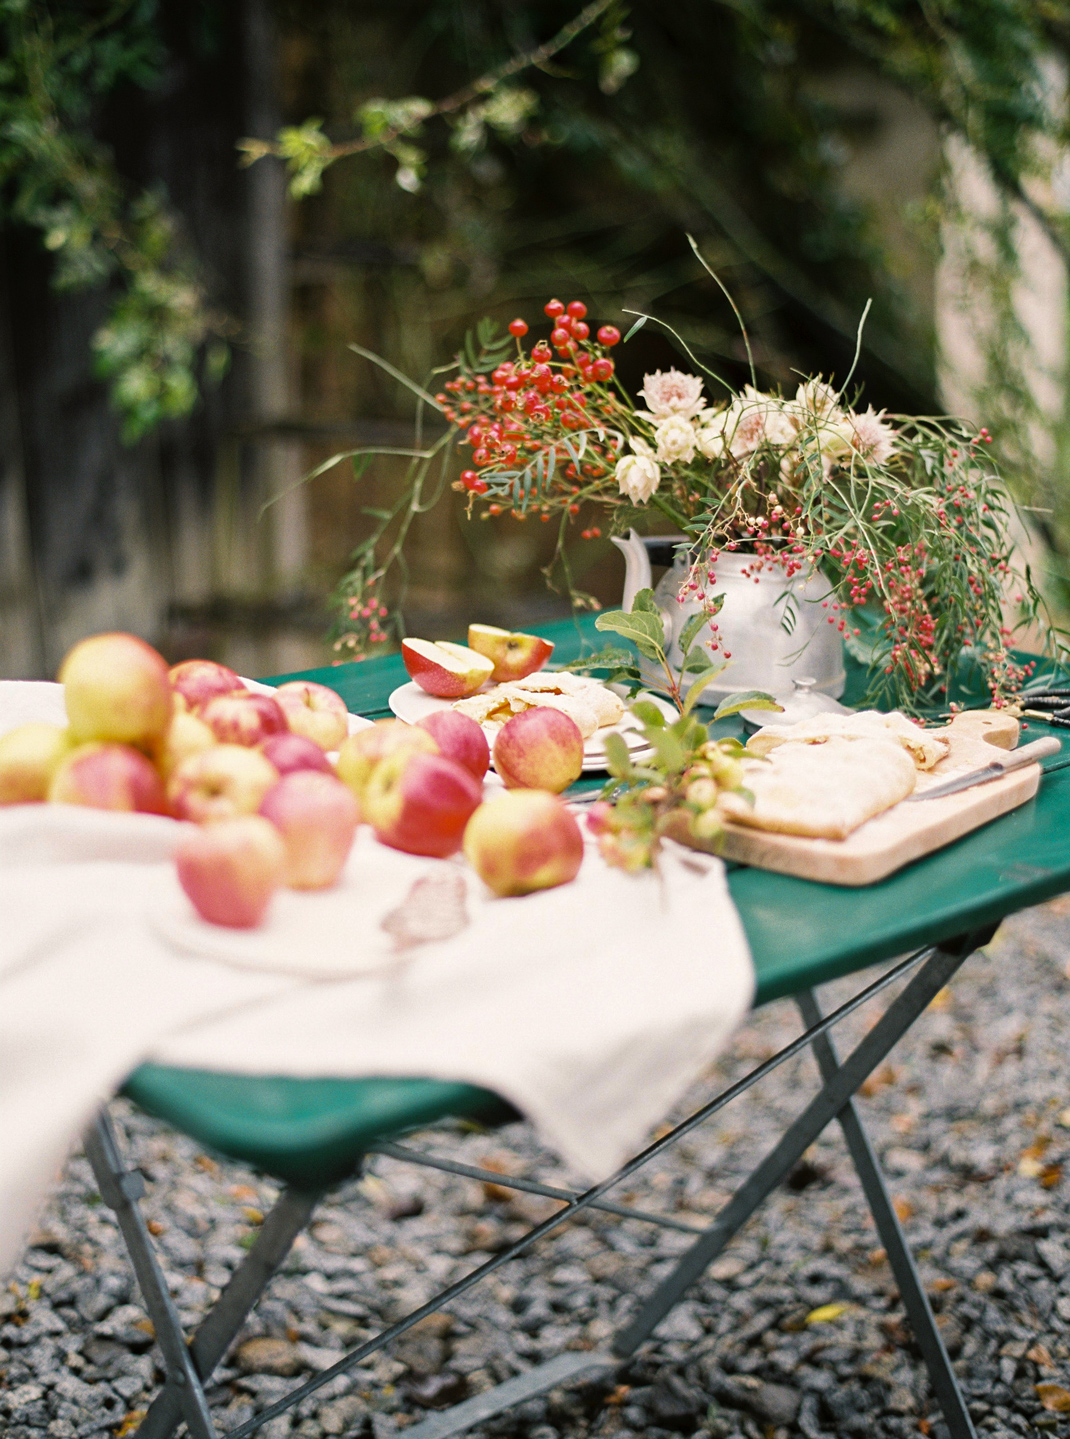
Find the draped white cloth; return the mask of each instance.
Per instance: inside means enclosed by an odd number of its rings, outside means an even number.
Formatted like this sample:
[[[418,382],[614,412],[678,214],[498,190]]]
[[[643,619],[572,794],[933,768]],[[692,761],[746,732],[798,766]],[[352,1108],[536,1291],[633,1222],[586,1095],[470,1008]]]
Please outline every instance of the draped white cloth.
[[[605,865],[591,845],[575,883],[520,899],[494,899],[463,863],[417,858],[384,848],[362,827],[339,887],[323,894],[280,893],[264,926],[253,932],[224,931],[199,922],[175,879],[171,856],[182,826],[165,818],[36,805],[0,808],[0,1275],[7,1271],[62,1159],[99,1103],[143,1060],[225,1072],[319,1077],[418,1076],[465,1081],[496,1091],[515,1104],[574,1167],[601,1178],[626,1158],[721,1049],[751,1003],[754,979],[747,944],[719,861],[668,846],[660,875],[628,876]],[[63,719],[60,686],[2,682],[0,686],[0,733],[31,718]],[[429,929],[447,937],[411,943]]]

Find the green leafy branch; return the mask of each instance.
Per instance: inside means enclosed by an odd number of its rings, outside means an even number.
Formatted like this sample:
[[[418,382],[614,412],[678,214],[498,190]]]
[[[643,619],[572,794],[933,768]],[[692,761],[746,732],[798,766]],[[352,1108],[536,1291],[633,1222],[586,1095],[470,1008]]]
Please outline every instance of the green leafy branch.
[[[226,368],[229,321],[209,308],[199,272],[180,241],[177,225],[160,194],[150,190],[131,197],[119,177],[110,154],[87,130],[90,103],[124,78],[144,85],[154,81],[162,59],[149,6],[121,0],[90,21],[72,10],[0,0],[0,183],[10,217],[38,230],[56,261],[54,284],[61,289],[85,289],[119,281],[121,290],[92,344],[97,374],[110,381],[111,399],[123,418],[123,439],[133,443],[162,419],[187,415],[196,403],[201,379],[216,380]]]
[[[427,121],[442,117],[452,126],[451,148],[469,156],[484,147],[489,130],[508,140],[522,133],[539,105],[538,96],[529,89],[507,83],[525,70],[543,67],[579,35],[605,17],[595,49],[600,56],[600,87],[612,94],[638,67],[638,57],[622,43],[629,35],[623,24],[623,0],[590,0],[587,5],[551,39],[502,63],[437,103],[419,95],[392,100],[377,97],[364,103],[355,114],[362,133],[351,140],[333,143],[323,130],[323,119],[311,118],[301,125],[282,128],[274,141],[246,137],[238,143],[245,166],[271,155],[283,159],[288,170],[291,197],[302,198],[320,190],[325,169],[340,160],[376,150],[390,155],[396,163],[395,183],[412,194],[421,188],[428,164],[427,150],[417,142]]]

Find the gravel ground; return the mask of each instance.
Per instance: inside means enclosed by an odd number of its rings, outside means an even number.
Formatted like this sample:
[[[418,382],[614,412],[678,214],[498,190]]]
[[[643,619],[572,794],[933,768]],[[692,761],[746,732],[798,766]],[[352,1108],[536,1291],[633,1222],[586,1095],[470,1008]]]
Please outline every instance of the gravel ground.
[[[985,1433],[1070,1432],[1070,1114],[1065,1055],[1070,1041],[1070,900],[1061,900],[1009,921],[986,952],[972,959],[867,1085],[861,1104],[978,1427]],[[576,1439],[700,1433],[715,1439],[785,1439],[789,1436],[945,1434],[838,1131],[829,1131],[616,1381],[558,1390],[488,1424],[475,1438]],[[554,1204],[376,1158],[367,1177],[330,1196],[246,1329],[210,1395],[220,1429],[240,1423],[349,1347],[465,1273],[552,1210]],[[345,1435],[389,1439],[432,1407],[475,1393],[566,1349],[602,1346],[688,1241],[686,1236],[595,1216],[574,1223],[365,1365],[261,1430],[270,1439]],[[70,1161],[11,1286],[0,1289],[0,1433],[7,1439],[76,1439],[131,1432],[159,1378],[151,1332],[122,1255],[118,1235],[82,1157]],[[188,1140],[122,1105],[114,1106],[129,1154],[150,1181],[146,1209],[183,1321],[193,1327],[241,1259],[276,1192],[261,1176],[201,1154]],[[815,1088],[816,1068],[805,1055],[787,1065],[630,1183],[633,1202],[701,1223],[715,1212]],[[471,1163],[566,1183],[571,1179],[519,1123],[491,1135],[449,1126],[419,1140]],[[779,1002],[757,1016],[679,1110],[681,1115],[799,1033],[794,1006]],[[878,1007],[854,1015],[837,1035],[843,1048],[873,1023]],[[853,993],[858,979],[827,987],[827,1006]]]

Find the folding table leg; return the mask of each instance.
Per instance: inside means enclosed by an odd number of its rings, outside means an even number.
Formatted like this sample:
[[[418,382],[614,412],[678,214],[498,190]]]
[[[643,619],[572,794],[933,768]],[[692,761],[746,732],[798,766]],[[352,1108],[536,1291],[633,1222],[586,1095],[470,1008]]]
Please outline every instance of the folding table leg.
[[[909,1320],[930,1376],[930,1380],[953,1439],[974,1439],[975,1431],[932,1311],[884,1181],[883,1173],[852,1098],[837,1116],[895,1278]],[[833,1041],[826,1032],[815,1037],[812,1045],[823,1080],[828,1083],[838,1072],[839,1062]],[[810,1028],[823,1017],[812,990],[795,997],[805,1025]]]
[[[187,1345],[158,1260],[152,1246],[146,1223],[137,1203],[146,1190],[141,1174],[124,1166],[107,1112],[103,1108],[85,1135],[84,1146],[104,1203],[116,1213],[161,1351],[170,1385],[175,1387],[181,1413],[191,1439],[218,1439],[206,1402],[203,1388]]]
[[[206,1382],[227,1351],[245,1319],[289,1252],[295,1239],[308,1222],[320,1195],[285,1189],[263,1222],[253,1246],[222,1292],[216,1304],[199,1326],[189,1346],[195,1369],[202,1382]],[[182,1419],[181,1392],[168,1382],[157,1396],[133,1439],[170,1439]]]
[[[635,1319],[618,1335],[611,1348],[617,1356],[628,1357],[643,1343],[765,1199],[783,1181],[803,1153],[837,1115],[866,1078],[878,1066],[977,945],[967,940],[963,945],[935,950],[871,1029],[731,1199],[704,1234],[685,1252],[675,1267],[646,1300]]]

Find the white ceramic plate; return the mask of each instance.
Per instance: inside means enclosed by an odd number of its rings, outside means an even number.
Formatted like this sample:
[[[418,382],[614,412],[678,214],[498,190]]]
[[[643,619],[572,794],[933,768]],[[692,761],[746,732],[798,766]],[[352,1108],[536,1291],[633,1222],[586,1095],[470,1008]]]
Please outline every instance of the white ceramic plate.
[[[601,728],[585,742],[583,773],[605,771],[604,737],[611,733],[620,734],[629,748],[633,759],[640,761],[650,757],[653,752],[643,741],[639,728],[639,722],[628,713],[618,724]],[[393,714],[407,723],[415,723],[430,713],[451,707],[452,701],[431,696],[411,680],[392,692],[388,702]],[[675,711],[667,703],[652,695],[644,694],[644,698],[651,699],[661,707],[669,719],[675,717]]]

